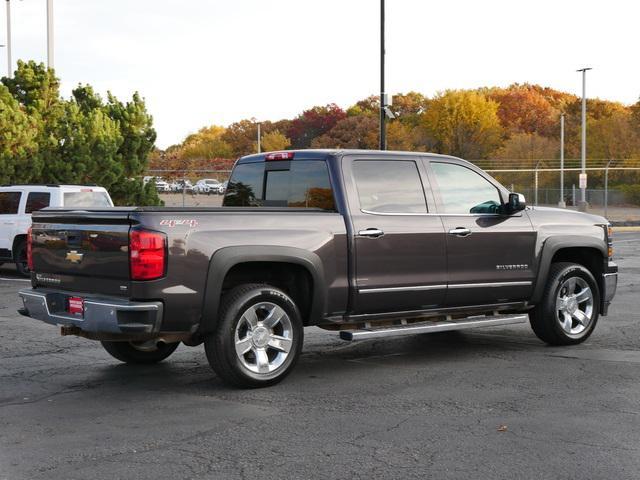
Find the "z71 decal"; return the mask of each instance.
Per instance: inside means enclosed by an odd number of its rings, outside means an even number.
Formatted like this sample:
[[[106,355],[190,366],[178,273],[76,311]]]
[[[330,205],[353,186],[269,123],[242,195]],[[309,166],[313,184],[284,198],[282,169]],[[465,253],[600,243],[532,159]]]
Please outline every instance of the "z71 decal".
[[[198,221],[194,219],[162,219],[160,222],[160,226],[174,227],[177,226],[188,226],[194,229],[198,225]]]

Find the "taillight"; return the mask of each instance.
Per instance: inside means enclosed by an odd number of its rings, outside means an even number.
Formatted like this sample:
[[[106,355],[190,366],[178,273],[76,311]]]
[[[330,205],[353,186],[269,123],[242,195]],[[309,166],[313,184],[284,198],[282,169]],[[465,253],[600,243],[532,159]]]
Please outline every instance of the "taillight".
[[[129,246],[130,272],[132,280],[151,280],[164,277],[166,268],[166,247],[167,243],[165,234],[146,230],[132,229],[129,236]]]
[[[28,268],[31,272],[33,269],[33,265],[32,246],[33,242],[32,235],[32,227],[29,227],[27,234],[27,260]]]
[[[294,152],[288,151],[284,151],[286,152],[276,152],[270,153],[265,156],[265,160],[267,161],[282,160],[292,160],[294,157]]]

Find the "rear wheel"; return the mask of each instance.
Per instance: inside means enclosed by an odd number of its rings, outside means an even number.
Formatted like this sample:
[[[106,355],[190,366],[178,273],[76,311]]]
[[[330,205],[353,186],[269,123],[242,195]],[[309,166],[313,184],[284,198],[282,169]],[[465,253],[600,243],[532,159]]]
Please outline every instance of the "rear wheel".
[[[249,388],[264,387],[278,383],[290,373],[298,359],[303,343],[303,327],[299,310],[293,301],[286,293],[269,285],[247,284],[235,288],[223,298],[216,331],[205,339],[205,350],[209,363],[216,373],[226,382],[239,387]]]
[[[133,364],[150,364],[159,362],[170,356],[179,346],[179,342],[171,343],[158,342],[154,340],[142,342],[125,342],[103,341],[101,343],[105,350],[113,357],[123,362]]]
[[[18,273],[23,276],[28,277],[30,276],[30,270],[28,266],[27,252],[27,248],[26,241],[23,240],[17,243],[14,256],[15,265]]]
[[[581,343],[589,337],[595,328],[599,314],[600,295],[598,286],[591,272],[581,265],[566,262],[552,264],[544,294],[541,303],[530,313],[530,320],[534,333],[542,340],[552,345],[568,345]]]

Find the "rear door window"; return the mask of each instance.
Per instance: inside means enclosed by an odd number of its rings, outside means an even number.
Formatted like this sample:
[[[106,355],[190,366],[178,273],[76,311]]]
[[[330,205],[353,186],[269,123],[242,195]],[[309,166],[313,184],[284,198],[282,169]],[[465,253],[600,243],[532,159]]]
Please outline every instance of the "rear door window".
[[[21,196],[21,192],[0,192],[0,215],[14,214],[18,214],[19,207]]]
[[[335,211],[335,204],[327,166],[325,160],[305,160],[291,161],[285,160],[243,164],[236,166],[229,182],[223,206],[252,206],[313,208],[331,211]]]
[[[25,212],[26,214],[48,207],[50,204],[50,192],[29,192],[27,198]]]
[[[353,165],[353,173],[359,198],[361,210],[367,213],[385,213],[389,214],[396,213],[400,214],[407,213],[427,213],[427,207],[423,187],[417,166],[414,161],[400,160],[381,161],[377,160],[356,160]]]

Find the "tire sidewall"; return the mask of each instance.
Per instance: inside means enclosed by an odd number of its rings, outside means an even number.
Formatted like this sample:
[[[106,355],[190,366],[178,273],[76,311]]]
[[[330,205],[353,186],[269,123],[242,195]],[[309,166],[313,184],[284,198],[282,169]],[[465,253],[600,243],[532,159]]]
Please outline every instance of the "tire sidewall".
[[[549,290],[551,294],[546,300],[546,313],[552,320],[552,326],[556,334],[571,343],[578,343],[589,337],[594,330],[599,317],[600,309],[600,295],[599,288],[592,274],[585,268],[576,264],[567,267],[558,273],[554,281],[553,288]],[[560,325],[557,314],[556,307],[556,300],[560,289],[566,280],[573,277],[579,277],[586,281],[592,292],[594,301],[592,318],[588,328],[581,333],[572,335],[565,332]]]
[[[301,352],[303,341],[303,327],[300,313],[295,303],[283,292],[273,287],[263,286],[246,293],[232,303],[227,309],[219,327],[217,338],[218,348],[221,348],[226,360],[242,379],[255,386],[264,386],[277,382],[286,376],[294,367]],[[292,325],[293,343],[289,354],[281,366],[269,374],[257,374],[245,368],[235,352],[235,329],[245,311],[251,306],[262,302],[270,302],[282,307],[289,317]]]
[[[21,259],[26,257],[27,254],[26,249],[27,249],[26,242],[23,240],[17,244],[15,259],[15,263],[17,272],[21,275],[26,277],[30,276],[30,271],[27,266],[23,266]]]

